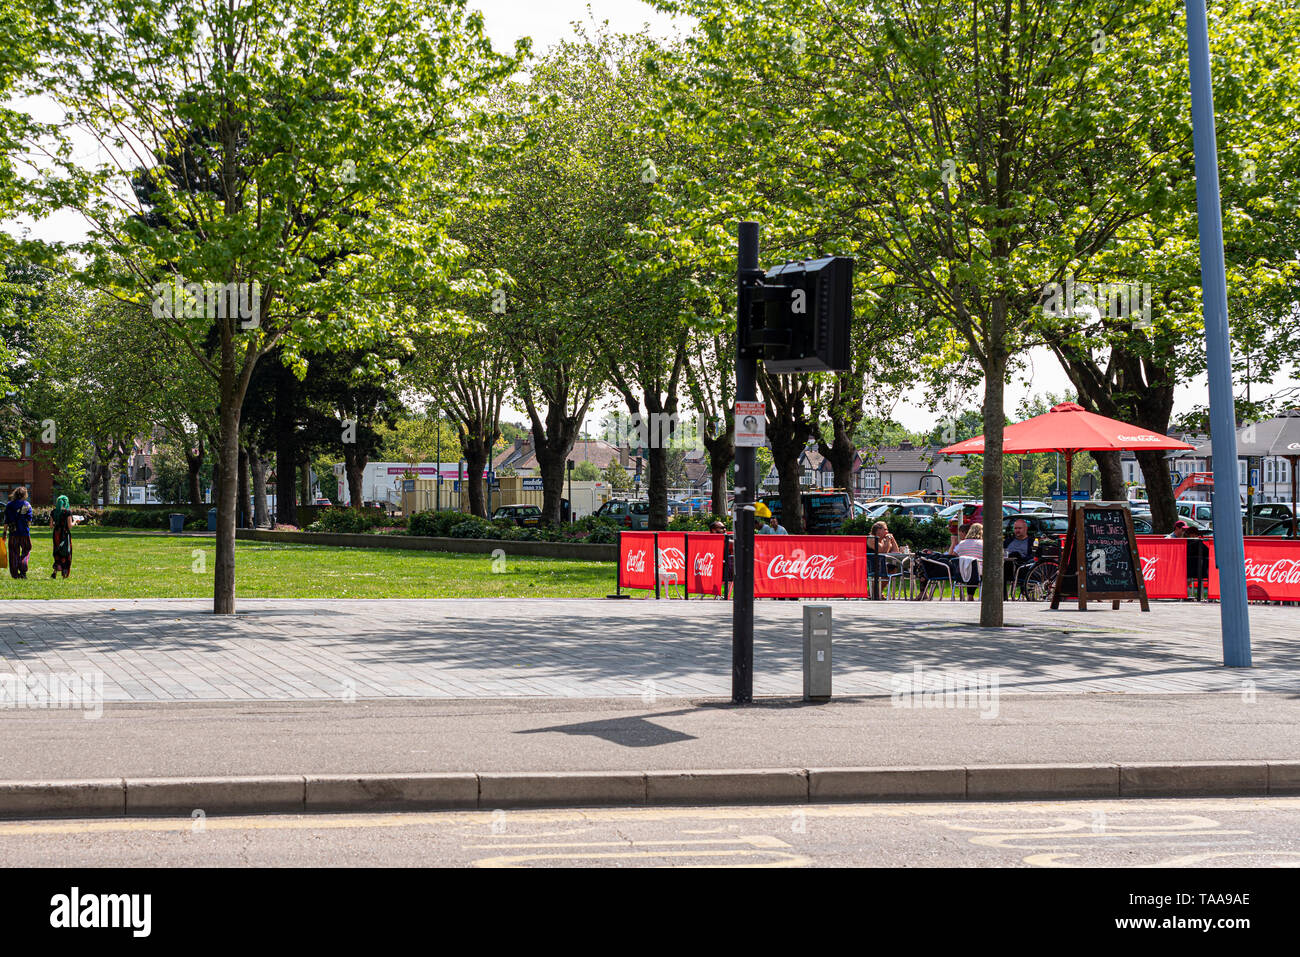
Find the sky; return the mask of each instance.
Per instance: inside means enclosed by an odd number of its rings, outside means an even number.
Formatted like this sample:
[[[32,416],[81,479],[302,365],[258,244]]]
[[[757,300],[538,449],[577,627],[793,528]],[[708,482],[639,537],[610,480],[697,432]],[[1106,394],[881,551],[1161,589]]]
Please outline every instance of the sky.
[[[653,34],[666,37],[690,25],[661,13],[640,0],[471,0],[469,5],[482,11],[486,29],[497,49],[510,49],[518,37],[531,36],[534,51],[540,53],[571,32],[573,21],[596,22],[606,21],[615,32],[633,32],[648,24]],[[1034,395],[1072,393],[1070,382],[1048,349],[1033,349],[1026,357],[1025,369],[1015,375],[1007,387],[1005,406],[1012,418],[1019,404]],[[930,431],[939,417],[922,389],[898,395],[892,417],[910,431]],[[59,213],[33,226],[33,236],[50,239],[74,240],[82,236],[85,228],[76,213]],[[1177,388],[1174,411],[1176,416],[1208,401],[1205,376]],[[596,435],[601,421],[610,409],[621,408],[623,403],[608,399],[599,403],[588,416],[587,428]],[[1270,385],[1255,383],[1254,397],[1299,384],[1294,367],[1288,377]],[[980,401],[980,393],[972,393],[966,408],[977,408]]]

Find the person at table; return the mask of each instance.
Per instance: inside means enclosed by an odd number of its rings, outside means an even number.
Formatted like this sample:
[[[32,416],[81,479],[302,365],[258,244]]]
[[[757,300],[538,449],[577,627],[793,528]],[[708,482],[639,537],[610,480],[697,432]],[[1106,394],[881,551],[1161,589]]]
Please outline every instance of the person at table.
[[[1174,539],[1177,538],[1187,538],[1189,526],[1185,521],[1180,520],[1175,522],[1173,530],[1164,537]]]
[[[777,516],[773,515],[769,517],[767,527],[762,530],[766,533],[780,535],[788,535],[788,531],[784,527],[780,525]]]
[[[888,528],[887,524],[881,520],[873,525],[872,534],[876,539],[878,553],[897,553],[901,551],[897,541]]]
[[[1036,560],[1038,542],[1037,536],[1031,533],[1025,520],[1019,519],[1013,523],[1012,531],[1004,538],[1004,583],[1012,586],[1016,583],[1019,571]],[[1023,580],[1019,585],[1023,597],[1024,591]]]
[[[964,539],[954,549],[951,556],[951,564],[954,580],[968,580],[960,573],[963,559],[968,560],[967,564],[981,561],[983,556],[982,523],[974,523],[969,528]],[[966,600],[973,600],[977,585],[967,585],[966,590]]]

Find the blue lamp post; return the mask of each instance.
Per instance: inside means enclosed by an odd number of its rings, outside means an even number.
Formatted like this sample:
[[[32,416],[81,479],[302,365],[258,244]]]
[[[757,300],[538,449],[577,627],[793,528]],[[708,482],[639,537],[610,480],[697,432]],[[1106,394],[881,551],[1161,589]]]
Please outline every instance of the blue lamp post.
[[[1232,381],[1219,183],[1207,19],[1205,0],[1185,0],[1194,140],[1198,222],[1208,373],[1215,493],[1213,500],[1215,561],[1220,571],[1220,604],[1224,666],[1247,667],[1252,665],[1244,563],[1244,543],[1236,491],[1238,484],[1235,410]]]

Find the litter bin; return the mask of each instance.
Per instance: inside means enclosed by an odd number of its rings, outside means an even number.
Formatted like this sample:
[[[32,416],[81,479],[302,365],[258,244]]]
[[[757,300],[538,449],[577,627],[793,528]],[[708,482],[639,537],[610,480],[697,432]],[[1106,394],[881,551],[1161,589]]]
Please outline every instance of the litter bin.
[[[208,531],[213,531],[214,533],[217,529],[217,510],[215,507],[208,510]]]
[[[170,525],[170,531],[173,533],[183,533],[186,516],[181,513],[172,513],[169,515]]]

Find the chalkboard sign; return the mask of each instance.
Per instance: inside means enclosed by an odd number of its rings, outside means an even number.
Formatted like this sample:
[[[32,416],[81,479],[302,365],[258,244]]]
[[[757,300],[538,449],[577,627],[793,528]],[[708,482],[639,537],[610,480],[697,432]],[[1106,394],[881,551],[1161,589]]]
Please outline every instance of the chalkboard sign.
[[[1086,610],[1088,600],[1110,599],[1114,608],[1118,608],[1119,600],[1138,599],[1144,611],[1149,611],[1144,579],[1139,572],[1136,543],[1131,513],[1125,504],[1083,504],[1075,507],[1070,516],[1061,569],[1054,587],[1051,608],[1057,608],[1062,597],[1077,597],[1080,609]]]

